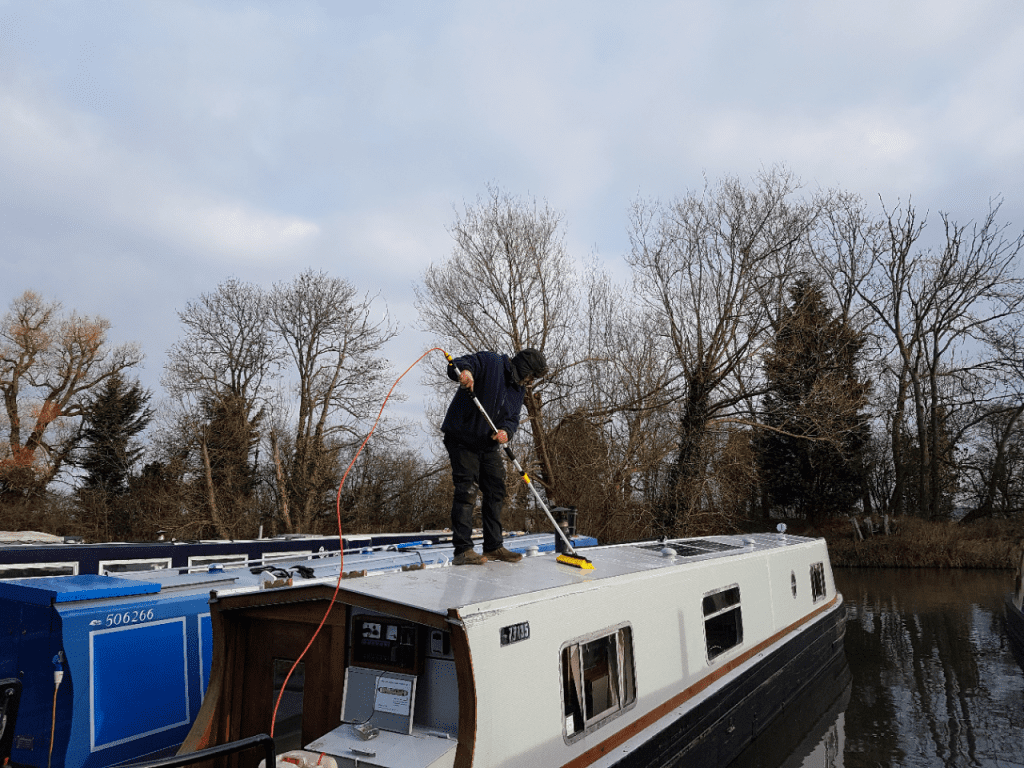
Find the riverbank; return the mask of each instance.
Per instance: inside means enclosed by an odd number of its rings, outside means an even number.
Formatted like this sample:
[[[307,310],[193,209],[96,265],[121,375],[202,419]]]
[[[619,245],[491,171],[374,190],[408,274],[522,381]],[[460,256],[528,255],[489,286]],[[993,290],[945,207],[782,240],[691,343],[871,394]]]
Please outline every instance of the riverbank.
[[[804,534],[824,537],[828,543],[831,561],[834,567],[960,568],[969,569],[1012,569],[1019,561],[1019,552],[1024,540],[1024,521],[983,520],[965,525],[952,522],[931,522],[915,518],[901,518],[891,527],[892,533],[888,537],[880,532],[858,541],[849,519],[837,519],[815,529],[807,527]],[[797,526],[789,526],[792,533],[800,533]]]

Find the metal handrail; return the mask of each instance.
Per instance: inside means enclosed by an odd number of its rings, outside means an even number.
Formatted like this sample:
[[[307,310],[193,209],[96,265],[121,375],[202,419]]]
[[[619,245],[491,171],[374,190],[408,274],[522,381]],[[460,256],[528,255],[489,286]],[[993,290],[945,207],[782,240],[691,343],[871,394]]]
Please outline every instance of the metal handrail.
[[[179,755],[150,762],[131,764],[130,768],[179,768],[213,758],[232,754],[263,745],[265,754],[265,768],[276,768],[276,751],[274,742],[272,737],[266,734],[261,734],[236,741],[186,754]]]

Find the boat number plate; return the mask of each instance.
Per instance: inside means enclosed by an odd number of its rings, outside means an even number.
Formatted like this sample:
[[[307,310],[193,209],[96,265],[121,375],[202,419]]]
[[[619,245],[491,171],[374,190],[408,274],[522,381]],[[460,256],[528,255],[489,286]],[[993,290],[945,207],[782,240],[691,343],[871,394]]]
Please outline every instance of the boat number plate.
[[[528,622],[523,622],[516,624],[502,627],[500,631],[500,642],[501,646],[505,646],[528,639],[530,635],[530,628]]]

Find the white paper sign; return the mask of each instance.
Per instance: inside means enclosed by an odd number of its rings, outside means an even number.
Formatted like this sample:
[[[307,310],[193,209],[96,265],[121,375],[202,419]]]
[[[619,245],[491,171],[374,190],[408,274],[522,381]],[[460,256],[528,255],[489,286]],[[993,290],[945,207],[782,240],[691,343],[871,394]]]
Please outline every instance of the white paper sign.
[[[413,681],[391,678],[382,676],[378,679],[375,696],[374,707],[375,711],[406,716],[410,713],[412,688]]]

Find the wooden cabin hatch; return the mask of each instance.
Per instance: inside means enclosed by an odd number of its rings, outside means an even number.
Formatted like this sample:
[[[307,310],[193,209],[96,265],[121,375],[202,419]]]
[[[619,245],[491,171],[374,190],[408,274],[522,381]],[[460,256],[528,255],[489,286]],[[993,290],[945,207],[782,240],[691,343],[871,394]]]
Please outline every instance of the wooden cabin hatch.
[[[239,732],[235,738],[269,732],[281,686],[308,644],[322,617],[322,605],[313,604],[308,606],[281,606],[277,609],[262,609],[245,612],[240,619],[245,640],[244,652],[238,655],[235,663],[241,663],[241,690],[234,700],[240,705]],[[345,611],[336,605],[337,619],[325,625],[290,677],[274,723],[274,733],[279,752],[300,747],[335,727],[341,707],[344,677]],[[304,616],[314,606],[320,608],[318,616]]]
[[[210,681],[202,707],[194,725],[179,753],[185,753],[251,736],[270,732],[276,695],[275,670],[279,686],[291,665],[305,649],[324,616],[332,591],[319,588],[300,594],[287,589],[271,595],[263,591],[230,596],[210,601],[215,641]],[[336,726],[341,708],[345,661],[346,611],[344,605],[335,604],[318,636],[304,656],[299,705],[301,709],[300,739],[308,742]],[[262,757],[254,753],[233,756],[217,763],[224,768],[254,768]],[[291,696],[290,704],[294,711],[295,697]],[[290,680],[289,689],[296,687]]]
[[[227,662],[232,682],[230,701],[225,702],[222,723],[227,742],[270,731],[278,692],[287,674],[308,644],[323,616],[326,603],[315,602],[244,609],[232,613],[227,623],[233,636]],[[345,659],[345,609],[337,604],[290,680],[274,725],[274,735],[281,752],[308,743],[337,725],[343,692]],[[242,755],[230,766],[244,768],[256,765],[259,756]]]

